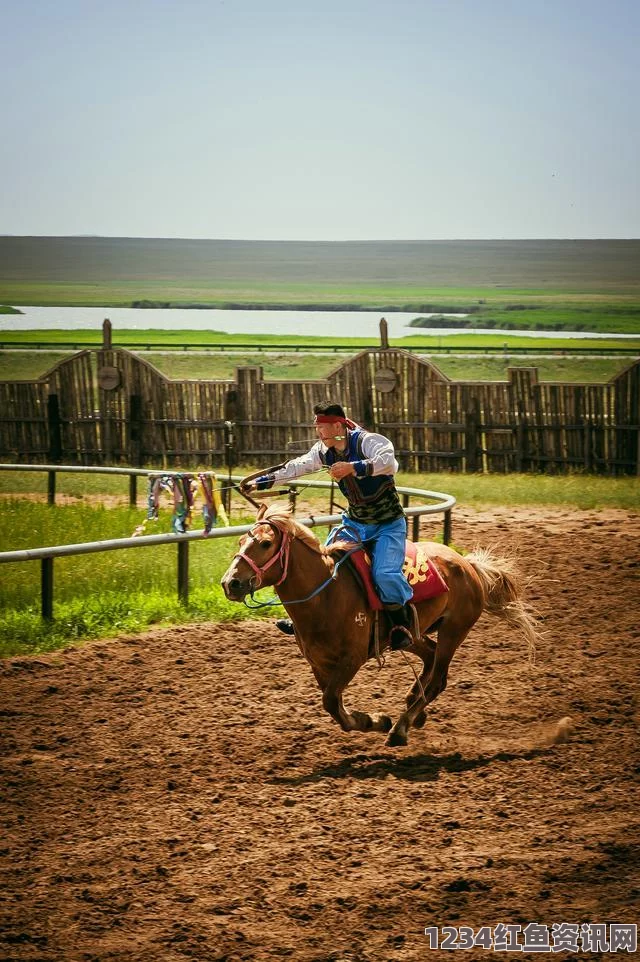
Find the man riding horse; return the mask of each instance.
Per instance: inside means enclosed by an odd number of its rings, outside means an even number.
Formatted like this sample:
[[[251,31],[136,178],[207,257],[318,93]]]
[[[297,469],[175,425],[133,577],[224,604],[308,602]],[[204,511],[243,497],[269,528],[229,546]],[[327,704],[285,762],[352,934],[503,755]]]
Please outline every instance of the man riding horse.
[[[342,542],[365,544],[371,557],[373,582],[393,624],[390,640],[392,650],[398,650],[410,647],[413,640],[414,611],[409,603],[412,596],[412,590],[402,572],[405,557],[406,521],[394,480],[398,467],[392,443],[382,435],[367,431],[346,417],[343,407],[338,403],[316,404],[314,409],[316,433],[319,439],[307,453],[289,461],[281,468],[246,485],[246,489],[266,490],[276,482],[291,480],[327,467],[331,478],[337,482],[348,503],[348,509],[342,516],[342,523],[330,532],[326,545]],[[294,634],[293,624],[288,618],[275,623],[286,634]]]

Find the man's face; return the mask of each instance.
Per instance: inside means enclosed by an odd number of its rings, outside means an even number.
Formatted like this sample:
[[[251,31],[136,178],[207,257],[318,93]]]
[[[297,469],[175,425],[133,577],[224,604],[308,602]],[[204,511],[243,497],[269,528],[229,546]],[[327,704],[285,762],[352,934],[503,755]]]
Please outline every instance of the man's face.
[[[346,425],[338,421],[334,422],[320,423],[316,425],[316,432],[318,437],[327,447],[336,449],[340,451],[346,447],[347,433]]]

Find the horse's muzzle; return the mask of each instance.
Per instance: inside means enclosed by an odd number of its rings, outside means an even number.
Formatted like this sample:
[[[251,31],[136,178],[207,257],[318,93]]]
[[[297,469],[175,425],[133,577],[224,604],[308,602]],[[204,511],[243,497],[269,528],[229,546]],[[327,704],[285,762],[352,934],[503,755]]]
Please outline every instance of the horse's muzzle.
[[[231,601],[242,601],[251,590],[250,580],[243,581],[235,577],[228,577],[225,575],[221,582],[226,598]]]

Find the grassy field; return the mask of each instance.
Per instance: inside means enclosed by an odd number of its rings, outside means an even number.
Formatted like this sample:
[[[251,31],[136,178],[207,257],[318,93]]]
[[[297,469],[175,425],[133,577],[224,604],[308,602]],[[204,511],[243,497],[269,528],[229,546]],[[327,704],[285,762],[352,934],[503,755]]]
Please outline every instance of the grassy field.
[[[194,543],[190,552],[190,600],[188,606],[181,605],[176,598],[176,554],[174,546],[135,549],[55,560],[55,622],[43,625],[39,616],[40,566],[34,562],[4,565],[0,582],[0,655],[50,650],[84,639],[110,636],[119,633],[141,631],[152,625],[273,616],[279,609],[265,609],[257,613],[226,602],[218,583],[235,547],[226,539]],[[46,505],[46,474],[31,472],[0,472],[0,551],[130,536],[145,516],[145,508],[132,509],[126,506],[128,480],[124,478],[59,474],[57,488],[61,500],[77,499],[51,508]],[[486,508],[491,505],[552,505],[563,508],[586,509],[619,508],[640,512],[640,480],[631,478],[603,478],[580,475],[565,477],[522,475],[400,475],[397,482],[402,485],[451,493],[466,507]],[[147,533],[170,531],[171,506],[163,505],[158,522],[148,522]],[[304,497],[316,511],[328,509],[328,494],[308,491]],[[246,514],[244,502],[234,501],[232,524],[249,523],[253,516]],[[441,519],[433,519],[434,534],[440,530]],[[262,598],[272,598],[271,590],[264,591]],[[197,515],[192,526],[201,527]],[[237,473],[250,473],[250,466]],[[141,484],[140,503],[145,499]]]
[[[616,507],[640,511],[640,480],[635,478],[613,478],[577,473],[565,476],[522,474],[492,474],[482,475],[439,472],[426,474],[398,473],[397,484],[428,490],[445,491],[455,496],[462,504],[477,507],[493,504],[542,504],[573,507],[581,509]],[[128,501],[128,480],[127,476],[61,473],[57,475],[56,491],[62,497],[106,505]],[[46,500],[47,478],[46,472],[24,471],[0,471],[0,494],[6,498],[36,497]],[[304,498],[318,507],[329,504],[327,493],[320,490],[307,489]],[[4,524],[0,534],[0,550],[12,550],[16,545],[8,546],[13,531]],[[245,475],[256,471],[256,465],[243,465],[234,469],[234,475]],[[145,493],[140,480],[138,500],[140,504],[136,525],[144,514],[143,504]],[[237,523],[236,512],[244,508],[244,500],[234,498],[233,523]],[[184,465],[185,471],[209,470],[201,465]]]
[[[251,346],[261,350],[286,345],[302,350],[314,347],[324,350],[353,347],[354,352],[380,345],[377,338],[347,337],[331,338],[314,335],[232,334],[209,330],[119,329],[112,334],[114,347],[126,347],[180,350],[201,349],[209,345],[232,350],[236,345]],[[551,348],[556,352],[578,350],[583,353],[596,350],[614,352],[622,347],[640,352],[640,336],[621,339],[604,337],[595,339],[564,337],[523,336],[506,332],[479,334],[471,334],[463,332],[447,334],[431,334],[425,333],[390,339],[390,345],[398,348],[458,352],[481,349],[488,351],[516,350],[522,352],[547,351]],[[0,325],[0,344],[26,349],[32,344],[98,346],[103,342],[101,330],[46,329],[17,331]]]
[[[310,380],[324,378],[339,365],[349,359],[350,354],[272,353],[220,354],[164,354],[144,353],[145,358],[169,378],[176,379],[231,379],[237,367],[243,365],[260,365],[266,379]],[[523,356],[467,357],[461,358],[438,354],[429,358],[443,373],[455,380],[506,380],[509,367],[525,366],[538,368],[540,380],[582,383],[594,383],[607,381],[629,365],[633,359],[625,357],[533,357]],[[0,380],[28,380],[38,378],[60,361],[71,356],[67,353],[43,351],[0,351]]]
[[[640,332],[640,241],[495,241],[307,243],[106,238],[54,238],[0,237],[0,301],[7,304],[131,306],[143,301],[159,306],[354,308],[380,310],[401,309],[423,313],[451,310],[475,312],[470,323],[481,326]]]

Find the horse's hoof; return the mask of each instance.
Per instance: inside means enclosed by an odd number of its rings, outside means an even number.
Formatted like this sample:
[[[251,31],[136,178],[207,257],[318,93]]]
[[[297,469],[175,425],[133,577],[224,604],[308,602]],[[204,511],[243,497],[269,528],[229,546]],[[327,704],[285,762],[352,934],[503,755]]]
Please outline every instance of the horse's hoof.
[[[393,726],[393,723],[391,717],[385,714],[378,714],[373,716],[376,729],[384,733],[388,733]]]
[[[391,730],[386,740],[386,745],[390,747],[399,747],[406,746],[408,741],[407,736],[402,734],[396,730]]]

